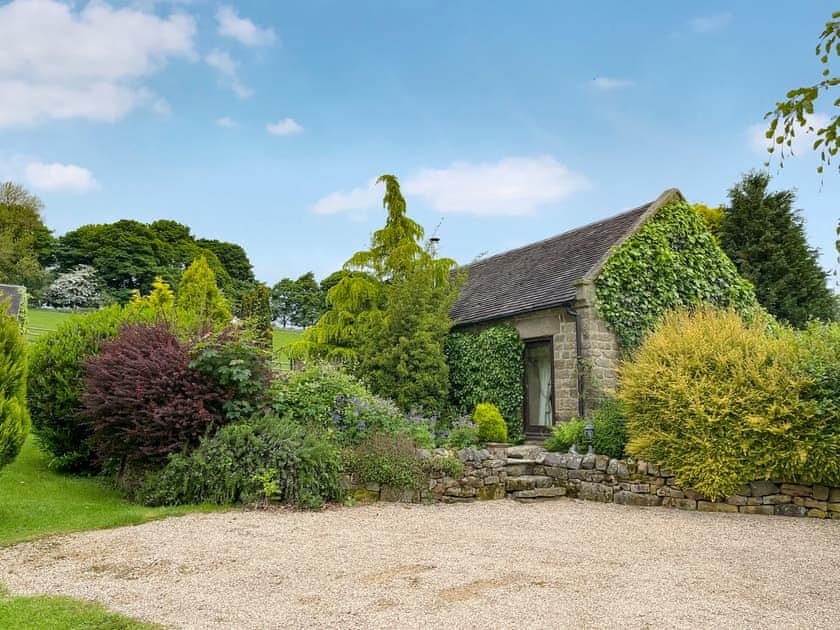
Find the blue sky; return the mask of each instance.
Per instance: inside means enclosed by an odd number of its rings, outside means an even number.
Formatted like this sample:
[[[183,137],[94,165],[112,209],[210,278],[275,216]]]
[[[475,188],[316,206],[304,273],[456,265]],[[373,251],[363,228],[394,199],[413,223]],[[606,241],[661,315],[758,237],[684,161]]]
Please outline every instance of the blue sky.
[[[761,118],[788,89],[816,80],[821,69],[813,52],[817,37],[833,8],[829,2],[788,3],[562,2],[341,2],[61,2],[57,0],[13,0],[0,6],[0,178],[18,181],[44,199],[46,224],[60,234],[86,223],[171,218],[189,225],[197,236],[237,242],[246,248],[259,279],[270,283],[311,270],[320,278],[337,269],[384,221],[380,194],[371,181],[385,171],[400,176],[411,216],[441,238],[440,253],[464,262],[547,237],[652,200],[667,188],[678,187],[691,202],[722,203],[742,172],[763,166]],[[840,173],[832,166],[820,182],[815,156],[804,150],[781,169],[772,163],[773,187],[796,188],[811,245],[820,248],[825,269],[835,267],[834,230],[839,216]],[[832,114],[826,98],[816,116]]]

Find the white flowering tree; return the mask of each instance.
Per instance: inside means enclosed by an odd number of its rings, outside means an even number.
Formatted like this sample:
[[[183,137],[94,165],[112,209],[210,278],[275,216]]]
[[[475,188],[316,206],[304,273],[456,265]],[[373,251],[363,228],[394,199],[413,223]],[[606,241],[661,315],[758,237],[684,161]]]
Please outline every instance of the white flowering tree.
[[[96,308],[102,304],[101,284],[93,267],[86,265],[80,265],[66,273],[60,274],[44,292],[43,301],[47,305],[59,308]]]

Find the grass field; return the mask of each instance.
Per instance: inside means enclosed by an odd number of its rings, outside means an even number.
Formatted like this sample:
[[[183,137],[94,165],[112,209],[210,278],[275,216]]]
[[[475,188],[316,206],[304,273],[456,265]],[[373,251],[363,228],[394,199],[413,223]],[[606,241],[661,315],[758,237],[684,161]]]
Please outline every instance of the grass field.
[[[73,314],[71,312],[50,310],[34,309],[29,309],[27,314],[28,322],[28,336],[31,341],[47,331],[55,330],[61,322],[65,320]]]
[[[61,322],[65,320],[73,314],[71,312],[39,309],[32,309],[28,310],[28,317],[29,335],[30,339],[34,339],[45,331],[55,330]],[[288,358],[283,349],[291,343],[299,339],[302,334],[301,330],[281,329],[275,328],[273,331],[273,347],[275,351],[280,351],[281,356],[281,360],[288,361]]]
[[[286,370],[289,367],[288,356],[285,350],[291,343],[298,340],[302,335],[302,331],[298,330],[283,329],[273,328],[273,348],[275,352],[279,352],[280,360]]]
[[[47,456],[38,449],[34,439],[29,437],[16,460],[0,471],[0,546],[32,539],[51,534],[136,524],[151,520],[198,510],[207,511],[215,509],[209,506],[189,506],[173,508],[151,508],[129,503],[123,499],[117,491],[96,478],[73,477],[52,472],[47,467]]]
[[[59,628],[63,630],[148,630],[162,628],[157,625],[146,624],[108,611],[100,605],[92,602],[76,600],[66,597],[9,597],[0,591],[0,627],[18,630],[53,630]]]

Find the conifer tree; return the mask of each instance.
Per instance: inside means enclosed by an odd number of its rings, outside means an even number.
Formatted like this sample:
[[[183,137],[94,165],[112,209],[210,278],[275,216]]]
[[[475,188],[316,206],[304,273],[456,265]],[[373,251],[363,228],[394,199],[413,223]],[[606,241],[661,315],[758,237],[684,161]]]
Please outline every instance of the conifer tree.
[[[721,230],[720,245],[734,263],[742,276],[753,283],[758,302],[778,319],[800,328],[810,319],[831,320],[837,318],[836,303],[827,284],[826,272],[819,267],[817,250],[809,247],[805,236],[803,220],[794,208],[795,192],[788,190],[769,192],[770,175],[764,172],[749,172],[729,192],[730,205],[726,208]]]
[[[303,341],[293,344],[290,352],[297,357],[319,357],[344,364],[369,383],[375,393],[393,398],[404,408],[420,405],[436,408],[445,400],[448,383],[442,344],[451,324],[447,313],[455,297],[456,284],[450,275],[456,261],[437,257],[423,245],[424,228],[407,216],[406,205],[395,176],[383,175],[376,182],[385,184],[384,206],[387,211],[386,225],[372,234],[370,249],[355,253],[343,266],[348,272],[327,293],[328,309],[317,323],[305,332]]]
[[[243,295],[241,303],[241,316],[245,323],[245,328],[260,347],[271,348],[273,337],[273,332],[271,323],[272,317],[270,302],[270,292],[267,286],[260,283],[254,290]]]
[[[203,332],[210,329],[218,329],[230,323],[232,316],[227,304],[216,283],[215,276],[203,255],[195,260],[184,272],[180,281],[176,304],[176,313],[179,325],[192,332]]]
[[[159,275],[152,283],[152,291],[144,297],[137,288],[132,291],[128,309],[139,314],[145,321],[173,321],[175,310],[175,294],[169,284]]]

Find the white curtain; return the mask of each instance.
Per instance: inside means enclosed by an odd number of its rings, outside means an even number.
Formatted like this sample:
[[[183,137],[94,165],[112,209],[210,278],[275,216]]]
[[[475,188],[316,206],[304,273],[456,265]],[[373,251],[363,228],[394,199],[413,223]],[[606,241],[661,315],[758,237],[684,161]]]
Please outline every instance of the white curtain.
[[[551,396],[551,364],[550,357],[539,356],[537,363],[537,371],[539,383],[539,391],[538,414],[537,421],[540,426],[551,426],[553,423],[553,414]]]

